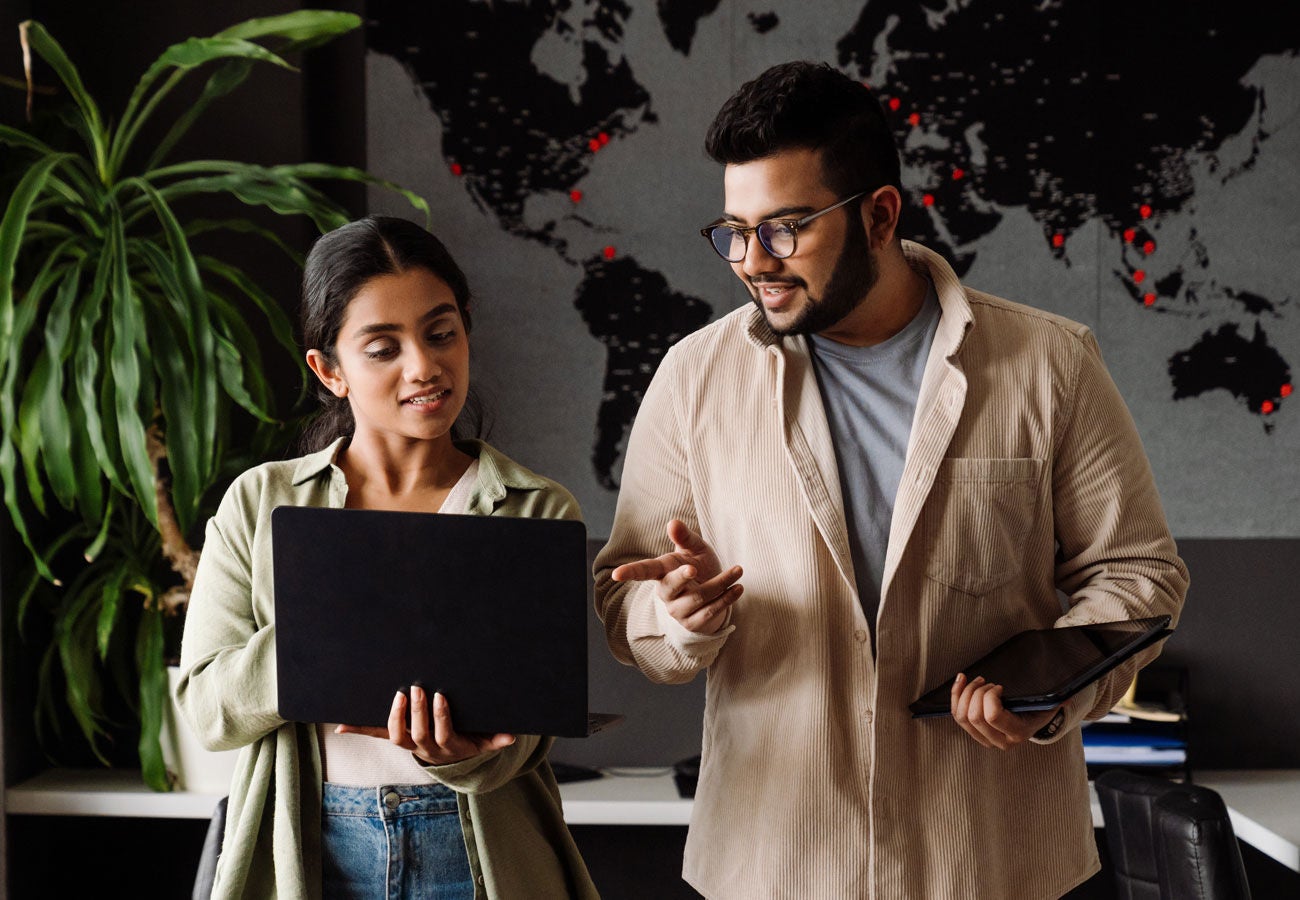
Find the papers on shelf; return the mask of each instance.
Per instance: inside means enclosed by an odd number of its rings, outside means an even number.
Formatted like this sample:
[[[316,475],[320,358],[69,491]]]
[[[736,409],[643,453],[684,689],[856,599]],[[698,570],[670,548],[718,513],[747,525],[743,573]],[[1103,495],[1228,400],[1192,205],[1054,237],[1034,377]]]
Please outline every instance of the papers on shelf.
[[[1172,765],[1181,764],[1186,761],[1186,746],[1183,738],[1173,735],[1155,734],[1136,731],[1090,728],[1084,728],[1082,735],[1086,762],[1092,764],[1149,764]]]
[[[1144,746],[1121,747],[1113,746],[1084,746],[1085,762],[1089,764],[1114,764],[1129,765],[1144,764],[1177,765],[1186,763],[1186,749],[1181,747],[1159,748]]]

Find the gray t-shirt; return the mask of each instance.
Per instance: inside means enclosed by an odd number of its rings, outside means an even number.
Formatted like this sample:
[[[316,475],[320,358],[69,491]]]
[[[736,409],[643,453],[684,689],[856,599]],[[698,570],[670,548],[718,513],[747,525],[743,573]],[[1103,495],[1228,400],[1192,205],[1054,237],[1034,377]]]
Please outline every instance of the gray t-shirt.
[[[937,296],[932,284],[916,317],[898,333],[882,343],[867,347],[853,347],[816,335],[810,336],[810,348],[836,454],[858,594],[871,632],[873,649],[885,557],[895,499],[901,478],[922,378],[941,312]]]

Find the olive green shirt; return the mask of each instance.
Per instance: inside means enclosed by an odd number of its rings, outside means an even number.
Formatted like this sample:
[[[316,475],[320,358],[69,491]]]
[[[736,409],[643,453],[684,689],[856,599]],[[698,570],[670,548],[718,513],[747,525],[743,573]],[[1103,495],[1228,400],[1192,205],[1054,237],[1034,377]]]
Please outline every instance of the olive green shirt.
[[[322,765],[314,724],[284,721],[277,712],[275,636],[270,515],[277,505],[344,507],[348,487],[343,473],[334,463],[344,438],[325,449],[301,458],[262,464],[236,478],[209,524],[185,624],[176,702],[200,741],[211,750],[241,748],[231,786],[223,845],[212,898],[320,898]],[[431,779],[455,790],[477,898],[595,898],[599,897],[564,821],[558,787],[546,758],[553,738],[519,734],[514,745],[453,764],[425,767]],[[567,489],[520,466],[481,441],[469,441],[457,446],[479,460],[478,478],[469,497],[468,514],[580,519],[579,507]]]

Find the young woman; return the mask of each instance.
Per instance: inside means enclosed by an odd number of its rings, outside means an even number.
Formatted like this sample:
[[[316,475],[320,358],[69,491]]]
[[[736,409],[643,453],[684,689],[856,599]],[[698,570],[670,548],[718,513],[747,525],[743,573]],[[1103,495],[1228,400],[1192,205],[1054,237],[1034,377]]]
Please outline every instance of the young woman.
[[[327,233],[311,249],[304,272],[302,323],[308,364],[319,380],[324,409],[305,438],[309,455],[256,467],[236,479],[209,525],[185,625],[177,700],[191,727],[211,749],[243,748],[232,783],[214,898],[594,898],[598,896],[562,817],[557,785],[546,759],[550,737],[457,734],[446,699],[414,687],[395,698],[386,729],[282,721],[277,712],[269,516],[276,505],[321,506],[577,519],[579,506],[565,488],[527,470],[478,440],[453,440],[452,429],[466,402],[469,377],[469,294],[465,277],[441,243],[421,227],[396,218],[369,217]],[[368,648],[338,665],[365,666]]]

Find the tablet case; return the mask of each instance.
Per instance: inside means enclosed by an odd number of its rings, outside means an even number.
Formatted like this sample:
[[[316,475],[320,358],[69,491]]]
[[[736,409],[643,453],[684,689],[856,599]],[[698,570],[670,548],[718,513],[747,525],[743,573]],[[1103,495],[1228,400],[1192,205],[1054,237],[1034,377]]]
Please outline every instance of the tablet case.
[[[1003,685],[1003,708],[1019,713],[1054,708],[1147,646],[1173,633],[1169,626],[1172,617],[1164,615],[1142,619],[1022,631],[1006,640],[984,656],[959,670],[972,679],[982,675],[988,682]],[[951,678],[927,691],[909,706],[914,718],[951,715],[951,690],[957,672]]]
[[[278,708],[285,720],[385,726],[395,693],[416,684],[447,697],[457,731],[582,737],[594,730],[588,715],[586,529],[580,521],[327,508],[278,507],[271,514],[275,596]]]

